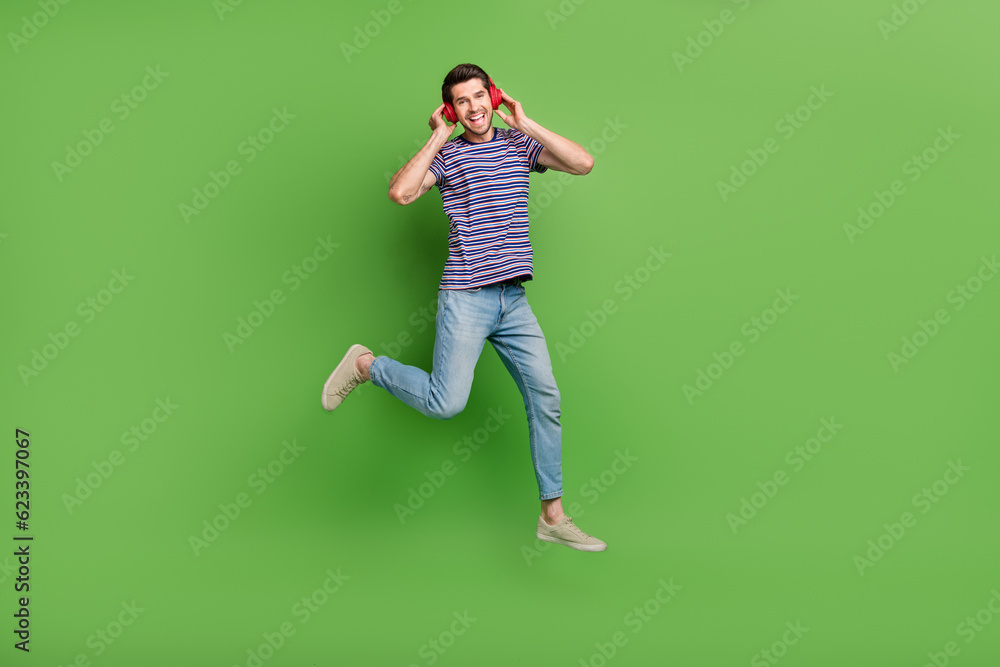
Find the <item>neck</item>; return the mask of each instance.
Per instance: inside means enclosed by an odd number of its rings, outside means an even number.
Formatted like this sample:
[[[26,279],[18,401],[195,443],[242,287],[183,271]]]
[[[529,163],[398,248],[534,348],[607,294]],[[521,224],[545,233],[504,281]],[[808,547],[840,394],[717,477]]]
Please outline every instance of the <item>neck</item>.
[[[495,128],[491,126],[488,132],[484,135],[476,135],[467,130],[462,136],[471,143],[484,143],[492,140],[495,132]]]

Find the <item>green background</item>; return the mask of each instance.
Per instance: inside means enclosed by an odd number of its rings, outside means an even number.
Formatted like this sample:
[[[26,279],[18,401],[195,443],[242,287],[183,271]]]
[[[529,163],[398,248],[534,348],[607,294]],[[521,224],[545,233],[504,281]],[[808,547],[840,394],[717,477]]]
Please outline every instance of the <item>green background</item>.
[[[31,433],[31,654],[13,649],[13,556],[0,561],[5,665],[136,664],[255,665],[249,655],[286,621],[295,629],[265,665],[535,665],[772,664],[759,651],[775,650],[782,665],[922,665],[955,641],[955,666],[996,665],[1000,655],[1000,618],[960,633],[1000,587],[998,530],[997,335],[1000,280],[987,281],[960,309],[952,296],[998,252],[995,3],[914,1],[900,29],[883,34],[893,2],[529,3],[463,6],[401,0],[401,4],[246,1],[222,13],[208,0],[171,3],[69,2],[22,43],[10,42],[41,5],[19,0],[3,3],[4,140],[0,213],[2,427],[8,434],[0,485],[13,538],[15,427]],[[429,420],[373,385],[364,385],[334,414],[321,410],[319,389],[348,346],[358,341],[385,355],[404,333],[396,358],[429,370],[434,333],[419,309],[433,307],[446,252],[447,225],[436,190],[406,208],[389,202],[386,178],[426,140],[444,74],[461,61],[479,64],[542,125],[589,148],[596,167],[561,188],[558,172],[531,175],[536,276],[526,290],[547,338],[563,400],[565,503],[582,528],[609,542],[606,553],[536,548],[537,497],[520,394],[488,345],[465,412],[450,421]],[[232,159],[241,169],[203,211],[186,222],[179,209]],[[898,178],[906,191],[853,243],[844,229]],[[105,119],[115,128],[61,181],[51,166]],[[780,148],[725,200],[717,185],[772,136]],[[227,346],[224,336],[277,288],[285,299],[244,342]],[[449,460],[457,470],[403,523],[393,509]],[[253,501],[197,554],[189,541],[243,492]],[[941,309],[948,318],[911,360],[894,368],[888,357]],[[726,518],[781,470],[788,480],[735,532]],[[785,456],[815,436],[824,417],[844,426],[800,471]],[[78,310],[123,268],[135,278],[90,322]],[[252,161],[238,147],[270,122],[275,107],[295,116]],[[949,127],[959,137],[915,182],[903,169]],[[80,330],[36,375],[21,376],[35,353],[73,321]],[[282,276],[312,254],[320,237],[338,246],[295,290]],[[148,66],[168,73],[124,119],[111,106],[142,82]],[[124,461],[81,502],[67,507],[66,497],[117,450]],[[294,607],[338,570],[349,579],[304,621]],[[152,418],[159,398],[179,406],[132,452],[121,435]],[[277,458],[286,441],[304,449],[258,495],[250,477]],[[813,85],[831,94],[789,138],[775,125],[809,101]],[[482,435],[491,408],[513,415],[465,461],[454,443]],[[779,289],[798,299],[752,342],[753,317],[766,317]],[[110,645],[97,639],[132,601],[143,610]],[[930,503],[913,497],[943,479],[951,461],[969,468]],[[880,538],[892,547],[860,573],[856,561]],[[343,50],[379,16],[386,23],[353,54]],[[898,540],[882,535],[906,511],[916,520]],[[660,246],[672,257],[651,275],[639,270]],[[717,375],[703,395],[684,395],[701,371]],[[682,587],[663,607],[651,601],[664,580]],[[709,366],[737,341],[745,350],[725,368]],[[782,645],[787,622],[809,629],[793,645]],[[455,614],[476,618],[461,636],[449,637]],[[614,310],[599,327],[584,324],[609,299]],[[619,451],[636,459],[628,469],[612,467]],[[624,277],[646,280],[625,299]],[[637,625],[635,607],[656,611]],[[675,52],[697,56],[678,67]]]

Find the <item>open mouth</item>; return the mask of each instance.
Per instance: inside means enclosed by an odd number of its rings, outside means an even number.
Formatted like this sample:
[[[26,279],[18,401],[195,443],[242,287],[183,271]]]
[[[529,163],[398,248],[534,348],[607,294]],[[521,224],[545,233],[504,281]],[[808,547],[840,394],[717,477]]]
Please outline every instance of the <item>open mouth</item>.
[[[485,113],[481,113],[475,115],[469,116],[469,120],[471,124],[476,125],[480,125],[484,123],[486,119]]]

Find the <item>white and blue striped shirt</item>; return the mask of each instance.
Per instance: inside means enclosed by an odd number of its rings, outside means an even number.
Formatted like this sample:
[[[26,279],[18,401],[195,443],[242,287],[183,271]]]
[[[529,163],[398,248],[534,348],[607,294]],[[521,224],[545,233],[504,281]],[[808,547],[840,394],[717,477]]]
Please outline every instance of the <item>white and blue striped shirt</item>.
[[[494,128],[493,140],[483,143],[470,143],[461,134],[445,143],[433,159],[429,170],[436,176],[444,210],[450,221],[449,253],[438,289],[468,289],[519,276],[530,279],[533,271],[531,246],[529,241],[527,204],[530,171],[544,173],[548,167],[536,163],[543,145],[513,128]]]

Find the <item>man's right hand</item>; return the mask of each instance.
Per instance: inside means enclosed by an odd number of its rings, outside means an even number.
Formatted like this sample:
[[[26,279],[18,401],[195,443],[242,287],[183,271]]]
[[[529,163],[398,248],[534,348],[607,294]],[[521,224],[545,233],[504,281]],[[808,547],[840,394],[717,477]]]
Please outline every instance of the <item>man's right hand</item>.
[[[457,123],[449,126],[443,115],[445,105],[443,102],[433,113],[429,121],[429,125],[434,133],[445,134],[450,137]]]

